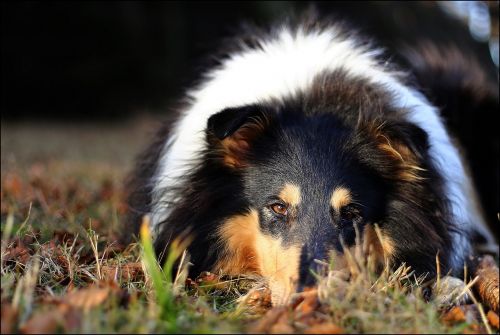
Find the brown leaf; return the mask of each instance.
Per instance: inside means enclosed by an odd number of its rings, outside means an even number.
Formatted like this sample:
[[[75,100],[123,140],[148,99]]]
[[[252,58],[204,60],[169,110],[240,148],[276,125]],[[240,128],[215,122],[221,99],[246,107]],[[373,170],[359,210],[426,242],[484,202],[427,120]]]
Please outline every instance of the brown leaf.
[[[22,264],[27,264],[31,256],[30,250],[29,249],[25,247],[25,245],[21,243],[16,246],[12,248],[8,248],[5,255],[3,255],[2,260],[5,264],[12,264],[16,262],[18,262]]]
[[[186,288],[190,290],[193,289],[197,289],[198,286],[196,282],[190,278],[188,278],[190,277],[186,278],[185,283]]]
[[[70,306],[79,308],[83,308],[84,310],[88,310],[99,305],[105,302],[111,294],[113,290],[109,287],[105,287],[91,286],[91,287],[75,291],[70,293],[64,297],[64,302]]]
[[[20,179],[18,175],[14,174],[8,174],[4,179],[3,177],[2,186],[2,187],[5,193],[15,198],[19,198],[22,194],[22,184]]]
[[[8,204],[8,203],[4,198],[4,191],[1,187],[0,190],[0,214],[2,215],[6,215],[9,213],[10,207]],[[3,182],[2,183],[3,185]]]
[[[466,320],[466,317],[464,312],[459,306],[455,306],[442,316],[442,321],[448,324],[452,324],[462,322]]]
[[[442,321],[450,325],[455,324],[460,322],[475,323],[480,323],[480,315],[479,310],[475,304],[465,305],[455,306],[442,316]]]
[[[499,329],[499,315],[494,312],[490,310],[487,315],[488,320],[489,322],[494,328]]]
[[[110,298],[117,299],[120,305],[126,305],[130,298],[129,294],[124,290],[118,286],[116,282],[112,281],[101,281],[86,288],[72,291],[66,295],[61,300],[61,304],[86,310],[93,308],[102,304]]]
[[[269,332],[272,334],[289,334],[294,333],[294,329],[290,322],[289,323],[290,317],[289,313],[282,313],[279,317],[275,324],[274,324],[270,327]]]
[[[117,205],[117,208],[118,214],[122,214],[120,215],[126,214],[129,210],[128,204],[124,201],[119,201]]]
[[[103,266],[101,270],[103,275],[104,279],[109,280],[134,281],[138,281],[144,279],[144,273],[142,268],[142,264],[139,262],[131,263],[133,262],[129,263],[123,264],[119,266],[109,266],[107,265]]]
[[[306,315],[311,313],[315,311],[319,306],[319,302],[317,294],[317,291],[313,290],[315,291],[311,291],[303,292],[301,295],[303,296],[303,300],[297,305],[296,306],[295,310],[299,313],[303,315]]]
[[[49,312],[45,311],[35,313],[31,318],[22,325],[20,329],[21,333],[28,334],[46,334],[55,333],[61,324],[64,319],[60,313],[56,312]]]
[[[487,332],[487,330],[482,325],[476,324],[471,324],[473,325],[469,325],[463,332],[463,334],[486,334]]]
[[[290,334],[294,333],[294,328],[287,322],[282,321],[278,321],[278,323],[277,323],[270,328],[269,333],[274,334]]]
[[[81,324],[82,318],[82,314],[80,310],[76,308],[63,304],[61,304],[58,308],[58,313],[60,313],[64,318],[63,322],[64,324],[64,328],[66,331],[70,331],[76,329]]]
[[[32,164],[29,169],[29,175],[31,179],[42,179],[44,176],[46,172],[46,167],[44,164],[40,163],[34,163],[36,164]]]
[[[25,235],[21,238],[21,242],[28,247],[33,250],[33,245],[40,237],[40,232],[38,228],[34,229],[32,229],[31,232]]]
[[[20,330],[23,333],[29,334],[34,333],[54,333],[59,330],[63,330],[66,332],[74,331],[81,323],[81,318],[82,314],[80,310],[63,302],[59,299],[54,299],[56,300],[47,304],[46,306],[54,303],[54,307],[45,308],[43,311],[38,311],[26,322],[22,326]]]
[[[325,323],[316,325],[310,327],[303,332],[306,334],[343,334],[344,330],[338,326],[332,323]]]
[[[1,333],[4,334],[8,333],[12,333],[16,330],[15,329],[18,319],[18,311],[11,304],[2,302],[1,311]]]
[[[202,290],[209,290],[214,289],[223,290],[227,288],[229,284],[229,282],[224,280],[221,280],[221,277],[215,274],[210,272],[204,271],[196,278],[196,283],[198,284],[198,288]]]
[[[115,189],[112,181],[110,180],[106,180],[102,182],[98,197],[99,200],[110,200],[113,196],[115,192]]]
[[[266,313],[261,319],[253,323],[249,328],[249,333],[268,333],[273,325],[277,323],[280,318],[284,315],[286,316],[288,313],[288,307],[283,306],[273,308]]]
[[[205,272],[201,272],[199,276],[196,278],[196,282],[200,285],[208,285],[213,284],[219,281],[219,277],[216,275],[210,272],[204,271]]]

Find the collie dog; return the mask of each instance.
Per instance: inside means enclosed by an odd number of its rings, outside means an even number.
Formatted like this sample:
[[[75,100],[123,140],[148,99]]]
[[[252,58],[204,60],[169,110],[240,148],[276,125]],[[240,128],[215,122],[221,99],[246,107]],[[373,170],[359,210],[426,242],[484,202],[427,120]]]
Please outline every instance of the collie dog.
[[[162,259],[169,243],[188,232],[192,241],[188,248],[192,275],[206,270],[230,275],[249,274],[261,276],[268,282],[273,294],[273,301],[281,301],[291,293],[314,284],[313,272],[333,254],[342,255],[343,251],[358,242],[372,245],[372,249],[395,266],[404,262],[418,274],[436,275],[436,256],[440,259],[441,272],[459,275],[472,252],[474,236],[492,242],[492,236],[484,222],[472,183],[458,149],[440,117],[440,109],[432,104],[411,81],[412,68],[402,68],[390,62],[382,50],[333,23],[308,19],[293,23],[283,23],[267,31],[250,30],[235,38],[213,68],[208,69],[198,85],[186,93],[185,104],[180,108],[176,122],[161,127],[156,139],[139,159],[131,180],[129,228],[136,232],[143,216],[148,214],[157,254]],[[428,64],[453,62],[442,49],[428,45],[423,53],[416,49],[409,53],[409,64],[418,64],[421,70]],[[496,93],[480,91],[484,97]]]

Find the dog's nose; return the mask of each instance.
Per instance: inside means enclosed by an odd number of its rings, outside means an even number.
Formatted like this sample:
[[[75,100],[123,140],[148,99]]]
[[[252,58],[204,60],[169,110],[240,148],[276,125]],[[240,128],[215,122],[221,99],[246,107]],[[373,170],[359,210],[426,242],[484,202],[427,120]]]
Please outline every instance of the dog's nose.
[[[297,287],[298,292],[304,291],[306,288],[310,288],[315,286],[317,282],[317,276],[323,272],[325,267],[325,262],[328,257],[328,249],[323,245],[319,243],[313,243],[304,245],[301,251],[301,255],[299,269],[299,281]]]

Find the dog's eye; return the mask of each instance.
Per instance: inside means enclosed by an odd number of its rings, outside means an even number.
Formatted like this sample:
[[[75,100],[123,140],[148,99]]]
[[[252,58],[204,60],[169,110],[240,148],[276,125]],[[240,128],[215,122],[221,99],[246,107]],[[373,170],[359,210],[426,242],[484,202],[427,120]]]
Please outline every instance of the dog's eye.
[[[361,218],[361,213],[359,209],[354,206],[349,205],[344,207],[340,210],[340,219],[345,222],[356,222],[360,220]]]
[[[285,216],[289,213],[288,212],[287,206],[281,203],[275,203],[271,205],[270,204],[270,209],[276,214]]]

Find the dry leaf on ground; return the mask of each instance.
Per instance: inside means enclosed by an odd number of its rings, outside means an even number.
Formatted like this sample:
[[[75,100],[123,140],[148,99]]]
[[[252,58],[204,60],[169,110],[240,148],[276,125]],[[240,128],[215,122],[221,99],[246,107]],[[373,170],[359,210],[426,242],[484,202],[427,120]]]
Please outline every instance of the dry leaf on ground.
[[[332,323],[322,323],[324,324],[315,325],[309,328],[304,331],[305,334],[343,334],[344,330],[336,325]]]
[[[11,304],[2,301],[1,312],[1,333],[4,334],[9,333],[13,333],[15,330],[16,325],[17,327],[18,317],[18,311]]]
[[[85,310],[88,310],[92,308],[100,305],[106,301],[110,297],[119,293],[120,289],[115,285],[108,285],[107,283],[101,286],[97,285],[93,285],[87,288],[74,291],[64,296],[63,301],[66,304],[73,307],[82,308]]]
[[[131,281],[136,282],[144,279],[144,273],[141,262],[132,262],[116,266],[112,266],[106,265],[101,268],[102,275],[105,280],[116,280]]]
[[[489,322],[494,328],[499,329],[499,315],[494,312],[490,310],[487,315],[488,320]]]

